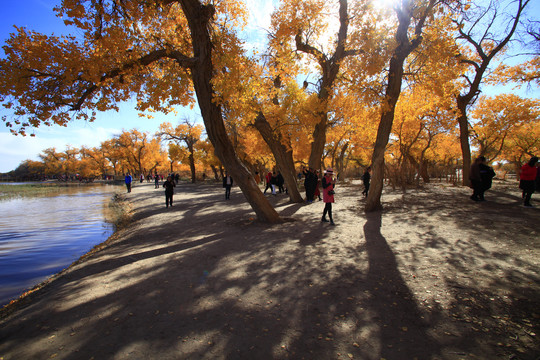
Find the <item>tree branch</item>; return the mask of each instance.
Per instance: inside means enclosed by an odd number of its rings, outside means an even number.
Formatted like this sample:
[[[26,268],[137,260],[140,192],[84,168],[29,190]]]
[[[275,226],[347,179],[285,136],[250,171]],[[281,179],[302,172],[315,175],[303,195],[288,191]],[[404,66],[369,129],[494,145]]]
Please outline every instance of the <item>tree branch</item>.
[[[107,80],[113,79],[138,66],[147,66],[154,62],[163,59],[170,59],[174,60],[182,67],[187,68],[191,68],[194,66],[196,59],[188,57],[178,51],[165,49],[157,50],[127,63],[118,68],[113,69],[102,76],[98,84],[94,84],[87,88],[77,102],[71,108],[71,110],[78,111],[80,110],[83,104],[99,87],[99,83],[102,83]]]

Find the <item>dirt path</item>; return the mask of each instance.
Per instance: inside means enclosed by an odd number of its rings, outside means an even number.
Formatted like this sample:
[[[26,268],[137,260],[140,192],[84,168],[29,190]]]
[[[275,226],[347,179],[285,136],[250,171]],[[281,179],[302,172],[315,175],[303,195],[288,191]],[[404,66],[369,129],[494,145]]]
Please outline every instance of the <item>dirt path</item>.
[[[114,235],[108,246],[65,271],[62,275],[11,309],[3,309],[0,325],[0,359],[349,359],[538,359],[540,355],[540,209],[522,208],[516,184],[496,183],[483,204],[469,201],[469,189],[436,184],[410,192],[386,191],[383,196],[385,212],[364,215],[360,184],[340,185],[334,207],[335,228],[320,222],[323,204],[289,204],[285,195],[268,196],[288,222],[272,226],[258,223],[237,187],[233,188],[232,199],[226,202],[220,185],[179,185],[173,208],[165,209],[163,191],[153,189],[153,185],[136,186],[128,197],[135,211],[133,224]]]

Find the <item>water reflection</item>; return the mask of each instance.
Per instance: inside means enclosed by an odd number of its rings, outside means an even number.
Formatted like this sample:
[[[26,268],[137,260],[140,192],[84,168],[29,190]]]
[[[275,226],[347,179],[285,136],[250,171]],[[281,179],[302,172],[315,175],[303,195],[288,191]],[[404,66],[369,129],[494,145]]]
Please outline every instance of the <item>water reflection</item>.
[[[112,224],[105,222],[104,211],[117,187],[110,185],[97,185],[95,186],[78,186],[62,188],[61,193],[51,197],[29,198],[0,201],[0,304],[4,305],[25,291],[68,266],[96,245],[107,239],[114,231]]]

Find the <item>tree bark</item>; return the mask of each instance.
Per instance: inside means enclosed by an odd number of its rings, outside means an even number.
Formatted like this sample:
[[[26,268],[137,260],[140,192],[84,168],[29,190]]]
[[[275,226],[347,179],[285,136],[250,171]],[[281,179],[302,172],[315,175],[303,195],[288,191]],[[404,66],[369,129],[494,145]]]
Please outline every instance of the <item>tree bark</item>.
[[[212,52],[213,46],[209,31],[211,21],[214,15],[215,10],[212,5],[202,5],[199,0],[179,0],[186,17],[191,33],[195,62],[192,68],[192,79],[208,137],[213,145],[217,156],[238,185],[260,221],[272,223],[281,223],[281,219],[276,211],[264,196],[255,182],[252,175],[238,157],[228,136],[224,123],[221,107],[213,101],[214,93],[212,82],[214,71],[212,60]]]
[[[457,120],[459,125],[460,135],[460,143],[462,154],[462,185],[466,186],[470,186],[469,174],[470,176],[471,158],[471,153],[469,139],[469,132],[468,119],[467,115],[466,108],[469,102],[465,100],[460,100],[461,96],[458,96],[457,102],[458,106],[459,115]]]
[[[284,178],[287,187],[290,200],[294,203],[302,203],[303,199],[299,191],[296,180],[296,173],[294,163],[292,147],[285,144],[281,134],[279,131],[273,131],[271,127],[263,113],[260,111],[255,120],[254,125],[270,148],[275,158],[277,166]]]
[[[188,161],[189,161],[191,176],[191,181],[192,183],[196,183],[196,170],[194,156],[194,152],[193,145],[189,146],[188,145],[189,152]]]
[[[319,117],[319,121],[316,125],[312,134],[313,140],[311,144],[311,148],[310,155],[308,162],[308,166],[316,170],[321,168],[322,155],[326,144],[326,140],[327,118],[327,113],[322,113]],[[325,102],[329,99],[320,100]]]
[[[427,16],[433,7],[435,0],[430,0],[429,4],[424,13],[417,23],[415,30],[415,39],[411,42],[408,37],[409,26],[411,22],[412,12],[412,8],[409,0],[403,0],[401,9],[397,9],[399,24],[396,33],[397,46],[390,61],[388,80],[385,96],[385,101],[382,105],[383,108],[377,134],[372,160],[372,181],[366,202],[365,209],[366,212],[375,211],[382,209],[381,198],[383,188],[385,163],[384,158],[386,148],[392,128],[394,117],[395,108],[400,94],[403,75],[403,64],[408,55],[420,44],[423,25]]]

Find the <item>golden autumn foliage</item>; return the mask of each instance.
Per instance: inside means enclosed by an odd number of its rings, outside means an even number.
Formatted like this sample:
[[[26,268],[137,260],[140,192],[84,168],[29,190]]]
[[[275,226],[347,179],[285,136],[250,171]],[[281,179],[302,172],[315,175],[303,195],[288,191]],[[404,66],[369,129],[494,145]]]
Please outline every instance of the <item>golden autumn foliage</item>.
[[[384,116],[391,113],[393,122],[387,122],[387,142],[380,141],[384,169],[394,168],[405,181],[425,179],[437,169],[457,166],[467,155],[460,152],[460,146],[471,143],[474,151],[500,161],[517,162],[538,150],[533,140],[537,137],[538,102],[507,94],[491,98],[480,97],[475,105],[486,70],[492,58],[503,61],[505,38],[498,42],[488,38],[477,40],[467,16],[473,9],[473,4],[460,8],[456,2],[448,2],[444,8],[439,2],[414,0],[406,1],[411,10],[408,27],[399,34],[398,11],[377,9],[368,1],[283,0],[271,15],[268,48],[264,54],[248,54],[241,32],[248,20],[248,11],[242,1],[159,1],[155,2],[63,0],[55,11],[77,32],[68,36],[51,36],[18,27],[4,45],[5,56],[0,61],[0,102],[5,110],[3,120],[11,132],[25,134],[29,128],[56,124],[66,126],[76,118],[92,122],[98,112],[117,109],[122,100],[136,99],[136,109],[149,118],[156,113],[175,113],[179,106],[202,106],[198,92],[203,86],[213,108],[202,115],[205,126],[185,123],[176,125],[164,124],[158,129],[159,139],[136,129],[125,131],[95,148],[57,150],[48,148],[42,155],[43,172],[52,176],[75,174],[88,177],[129,172],[141,174],[189,169],[194,182],[197,174],[211,168],[216,177],[227,166],[247,175],[277,167],[280,151],[291,157],[291,167],[310,164],[318,168],[333,166],[341,173],[358,173],[358,168],[371,165],[378,132]],[[211,70],[199,74],[194,66],[204,55],[197,52],[189,10],[193,3],[211,11],[207,28],[211,43]],[[509,66],[503,62],[496,73],[503,79],[538,84],[538,57],[518,66]],[[459,97],[464,99],[469,118],[462,122],[471,133],[460,137],[456,120],[459,116]],[[212,137],[216,125],[207,119],[216,112],[225,130]],[[266,137],[256,125],[263,117],[270,130]],[[208,75],[206,87],[193,80]],[[398,56],[402,57],[401,72],[394,65]],[[279,143],[280,148],[268,145],[269,137]],[[227,165],[223,158],[223,153],[232,154]],[[390,74],[401,76],[403,81],[395,82]]]
[[[508,142],[511,138],[513,134],[517,134],[521,133],[521,128],[531,126],[536,127],[540,125],[540,100],[525,99],[513,94],[502,94],[494,97],[481,97],[477,105],[471,113],[471,124],[472,144],[478,148],[479,155],[483,155],[491,161],[496,160],[514,160],[512,159],[504,159],[501,155],[505,153],[513,153],[505,149],[509,146],[516,146]]]

